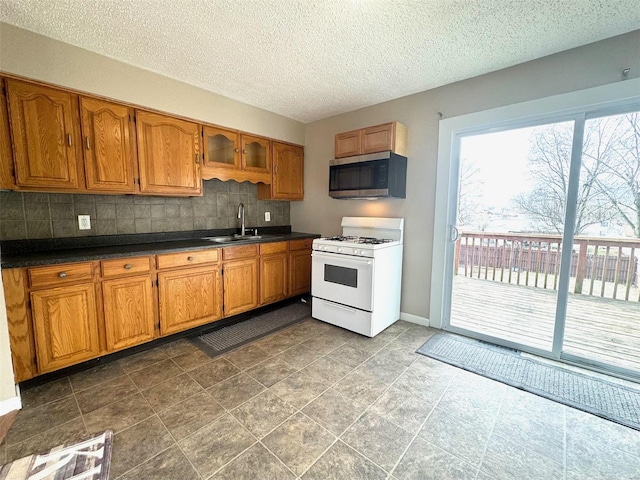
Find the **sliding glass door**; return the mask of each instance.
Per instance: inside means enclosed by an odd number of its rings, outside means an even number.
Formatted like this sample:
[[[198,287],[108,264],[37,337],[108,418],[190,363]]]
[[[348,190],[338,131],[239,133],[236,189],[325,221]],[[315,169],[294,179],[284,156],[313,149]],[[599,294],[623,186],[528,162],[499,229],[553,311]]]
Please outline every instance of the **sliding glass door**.
[[[577,359],[597,365],[604,364],[615,370],[630,370],[640,373],[640,272],[638,266],[640,255],[640,112],[634,111],[620,114],[597,116],[585,119],[584,138],[580,166],[580,184],[582,189],[576,205],[576,215],[579,228],[573,241],[571,280],[569,284],[562,354],[567,359]]]
[[[457,168],[455,221],[450,247],[453,251],[449,274],[451,289],[444,327],[450,330],[550,357],[585,363],[631,375],[640,374],[640,304],[638,260],[640,252],[640,116],[636,109],[610,115],[580,113],[571,117],[534,124],[460,134],[455,138],[454,161]]]

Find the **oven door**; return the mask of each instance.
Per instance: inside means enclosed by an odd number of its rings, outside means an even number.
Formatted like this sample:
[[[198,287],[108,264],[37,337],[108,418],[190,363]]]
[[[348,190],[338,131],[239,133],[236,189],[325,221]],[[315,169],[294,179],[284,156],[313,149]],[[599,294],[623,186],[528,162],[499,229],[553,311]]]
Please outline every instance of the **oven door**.
[[[312,251],[312,283],[311,288],[312,296],[360,309],[368,311],[372,311],[372,297],[373,259],[340,254]]]

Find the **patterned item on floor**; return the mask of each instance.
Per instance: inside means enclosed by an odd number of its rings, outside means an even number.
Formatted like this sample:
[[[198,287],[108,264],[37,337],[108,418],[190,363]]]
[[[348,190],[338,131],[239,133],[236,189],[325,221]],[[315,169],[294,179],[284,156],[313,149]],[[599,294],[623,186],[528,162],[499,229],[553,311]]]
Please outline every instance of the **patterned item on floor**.
[[[593,414],[635,429],[640,431],[640,388],[636,390],[594,377],[571,371],[521,356],[518,351],[451,334],[436,334],[416,351],[421,354],[561,403]]]
[[[301,321],[309,317],[312,311],[306,303],[298,302],[226,327],[190,338],[192,342],[210,356],[214,357],[272,333]]]
[[[0,480],[69,480],[73,479],[92,480],[108,480],[112,446],[112,431],[105,431],[86,440],[70,445],[62,445],[40,454],[35,454],[19,459],[0,467]]]

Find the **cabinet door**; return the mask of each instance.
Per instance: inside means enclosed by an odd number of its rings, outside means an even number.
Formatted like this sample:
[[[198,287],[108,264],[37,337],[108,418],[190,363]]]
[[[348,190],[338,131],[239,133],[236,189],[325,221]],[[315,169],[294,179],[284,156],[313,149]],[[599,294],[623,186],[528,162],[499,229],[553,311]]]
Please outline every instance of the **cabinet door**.
[[[393,123],[386,124],[370,127],[363,129],[362,142],[362,153],[366,154],[379,152],[393,150],[394,140],[394,132]]]
[[[134,172],[135,152],[133,124],[133,110],[126,106],[88,98],[81,97],[80,102],[86,181],[88,190],[107,191],[126,193],[134,193]]]
[[[302,200],[304,198],[303,187],[303,161],[304,155],[302,147],[273,142],[273,169],[272,192],[274,199]]]
[[[151,281],[149,275],[143,275],[106,281],[102,283],[105,319],[107,350],[112,351],[122,349],[152,340],[155,335],[155,319]]]
[[[95,296],[95,291],[93,283],[74,285],[31,292],[31,299],[37,358],[40,374],[78,363],[99,356],[99,343]]]
[[[289,292],[290,296],[300,295],[310,292],[311,286],[311,250],[299,250],[291,253],[289,257],[290,279],[290,287]]]
[[[2,79],[0,79],[0,189],[15,189],[14,171],[13,154],[11,144],[9,125],[9,120],[7,106],[7,102],[5,90],[1,85]]]
[[[242,134],[241,137],[242,161],[242,169],[250,171],[265,173],[271,172],[271,156],[270,141],[269,139]]]
[[[39,187],[51,190],[62,189],[79,189],[82,176],[80,168],[82,154],[78,142],[79,135],[77,117],[77,97],[69,93],[13,80],[7,80],[10,120],[14,149],[16,184],[20,187]]]
[[[153,193],[169,195],[200,195],[202,187],[199,164],[199,129],[197,124],[153,113],[136,111],[140,189],[141,193]]]
[[[357,130],[348,132],[340,133],[335,136],[335,158],[347,157],[357,155],[361,153],[361,138],[362,130]]]
[[[238,132],[209,126],[204,126],[203,132],[204,166],[209,167],[213,167],[237,169],[241,169],[240,155],[239,136]]]
[[[272,303],[283,299],[287,297],[288,287],[287,262],[287,254],[281,255],[273,255],[260,258],[260,305]]]
[[[219,265],[184,269],[158,273],[160,317],[161,334],[165,335],[190,328],[222,318],[222,282]]]
[[[257,259],[241,260],[224,263],[224,294],[225,316],[233,315],[258,307],[258,268]]]

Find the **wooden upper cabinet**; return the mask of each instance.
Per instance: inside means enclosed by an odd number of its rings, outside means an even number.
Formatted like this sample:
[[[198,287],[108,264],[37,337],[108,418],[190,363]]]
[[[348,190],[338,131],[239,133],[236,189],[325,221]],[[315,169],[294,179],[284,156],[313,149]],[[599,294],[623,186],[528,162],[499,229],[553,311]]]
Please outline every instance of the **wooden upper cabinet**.
[[[136,164],[135,141],[135,131],[133,127],[133,109],[126,106],[90,98],[80,97],[81,120],[85,167],[86,185],[88,190],[124,193],[131,193],[135,192],[134,169]]]
[[[361,153],[361,137],[362,131],[359,130],[341,133],[335,136],[335,158],[347,157],[357,155]]]
[[[304,147],[277,142],[273,142],[273,157],[272,180],[271,185],[258,185],[258,199],[303,200],[304,196],[303,186],[304,154]]]
[[[2,79],[0,79],[0,189],[15,189],[14,169],[13,156],[9,126],[9,120],[7,106],[6,89],[2,88]]]
[[[67,92],[7,78],[6,82],[8,97],[10,122],[13,144],[16,183],[17,187],[31,187],[49,190],[76,190],[83,186],[82,177],[82,152],[80,147],[77,96]]]
[[[204,160],[203,167],[208,167],[234,169],[239,169],[241,164],[240,143],[239,134],[235,131],[209,126],[203,126],[203,138]]]
[[[386,151],[391,151],[403,156],[407,156],[407,127],[398,122],[390,122],[353,131],[341,133],[335,136],[335,158],[341,158],[355,155],[375,153]]]
[[[304,151],[302,147],[290,145],[274,142],[273,149],[273,164],[272,197],[275,199],[300,200],[304,199],[303,184],[304,156]]]
[[[243,134],[242,134],[240,138],[241,139],[242,167],[245,170],[267,173],[271,172],[271,158],[270,139]]]
[[[216,178],[224,181],[229,180],[235,180],[239,182],[248,181],[255,183],[271,184],[271,141],[267,138],[250,135],[227,129],[206,125],[203,128],[203,137],[204,159],[202,170],[202,175],[204,179]]]
[[[363,154],[374,153],[386,150],[391,150],[394,130],[393,128],[393,124],[386,124],[377,126],[365,128],[362,132],[362,146],[361,153]]]
[[[199,157],[200,153],[199,140],[199,126],[195,123],[153,113],[141,111],[136,111],[138,154],[141,193],[168,195],[202,195]]]

